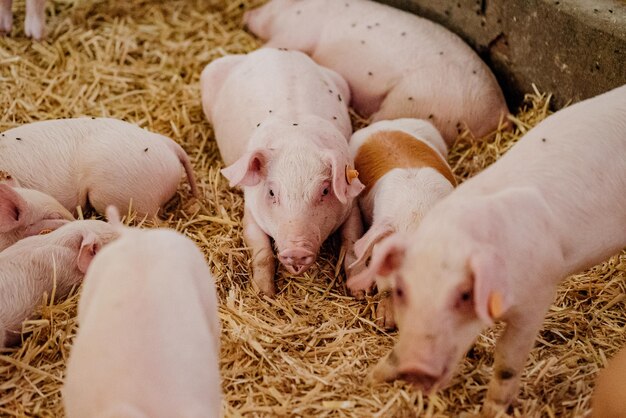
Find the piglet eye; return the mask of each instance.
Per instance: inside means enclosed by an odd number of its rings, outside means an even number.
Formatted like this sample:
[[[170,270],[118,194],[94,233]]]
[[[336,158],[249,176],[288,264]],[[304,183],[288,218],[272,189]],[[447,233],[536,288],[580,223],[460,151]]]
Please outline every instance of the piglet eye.
[[[327,186],[326,188],[323,189],[322,194],[323,196],[327,196],[329,194],[329,190]]]
[[[275,195],[272,189],[269,190],[269,195],[272,197],[276,196]]]
[[[398,288],[395,289],[395,296],[400,299],[404,297],[404,293],[403,289],[402,289],[398,287]]]
[[[457,299],[455,303],[455,307],[462,310],[471,309],[471,307],[473,299],[473,290],[471,289],[467,289],[469,290],[464,290],[459,293]]]

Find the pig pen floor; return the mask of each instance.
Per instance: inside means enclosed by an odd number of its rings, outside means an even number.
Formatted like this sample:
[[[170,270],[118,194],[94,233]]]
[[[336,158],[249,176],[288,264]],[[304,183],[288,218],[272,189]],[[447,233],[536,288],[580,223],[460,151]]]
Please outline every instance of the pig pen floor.
[[[184,232],[202,248],[214,274],[221,303],[222,339],[221,363],[225,416],[308,416],[393,417],[412,416],[448,417],[477,412],[490,377],[495,329],[484,333],[470,352],[450,388],[428,398],[402,383],[369,385],[366,381],[368,370],[392,345],[395,337],[377,328],[371,320],[377,297],[358,302],[346,295],[336,256],[337,242],[328,243],[316,268],[302,277],[290,277],[282,270],[277,280],[280,293],[275,300],[255,296],[249,284],[248,260],[241,236],[242,195],[230,189],[218,171],[222,165],[210,126],[202,114],[198,85],[199,73],[208,62],[227,53],[244,53],[260,44],[241,27],[242,12],[252,4],[234,0],[144,1],[58,0],[48,5],[49,40],[37,44],[23,37],[24,3],[17,2],[12,37],[0,38],[0,130],[38,120],[84,116],[110,116],[132,122],[180,141],[192,158],[204,199],[200,202],[190,202],[187,186],[181,185],[178,196],[168,206],[162,224]],[[626,339],[623,333],[626,253],[564,282],[530,357],[512,415],[535,417],[585,416],[597,371]],[[22,347],[0,351],[0,416],[63,417],[60,388],[75,329],[77,294],[67,300],[44,304],[37,316],[23,325],[26,332]],[[479,146],[462,136],[449,157],[459,180],[467,179],[489,165],[529,129],[548,114],[549,96],[536,93],[515,113],[515,133],[498,134]],[[355,117],[355,127],[364,123]]]

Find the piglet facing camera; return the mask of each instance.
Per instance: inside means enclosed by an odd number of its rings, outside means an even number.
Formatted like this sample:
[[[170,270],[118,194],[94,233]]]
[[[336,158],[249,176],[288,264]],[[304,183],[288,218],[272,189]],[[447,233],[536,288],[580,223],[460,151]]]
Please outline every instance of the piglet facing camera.
[[[166,229],[142,230],[123,227],[117,222],[115,213],[108,211],[111,220],[121,237],[101,252],[94,261],[86,278],[78,309],[79,330],[70,354],[63,394],[67,417],[114,416],[152,417],[219,417],[221,406],[221,384],[219,368],[219,347],[220,329],[214,283],[203,255],[193,242],[175,231]]]
[[[496,321],[504,321],[506,326],[495,347],[494,375],[489,386],[483,411],[485,416],[494,416],[506,409],[515,397],[527,358],[560,282],[569,275],[590,268],[626,247],[626,158],[626,85],[558,111],[534,127],[498,161],[460,186],[427,214],[416,232],[388,238],[374,249],[370,267],[378,275],[376,284],[390,286],[400,335],[394,349],[373,371],[373,377],[382,380],[405,379],[426,390],[440,389],[449,383],[459,362],[482,330]]]
[[[244,237],[252,252],[253,285],[260,291],[271,296],[275,294],[274,276],[276,265],[270,238],[274,240],[280,261],[291,274],[302,274],[313,265],[322,244],[340,226],[345,239],[344,221],[355,216],[359,222],[355,199],[364,187],[357,178],[347,176],[353,163],[348,151],[348,143],[351,127],[347,104],[350,94],[347,84],[337,73],[320,66],[302,52],[263,48],[245,55],[225,56],[205,66],[201,78],[202,101],[205,114],[213,126],[220,152],[227,166],[222,172],[232,185],[243,188],[245,198]]]
[[[375,272],[366,265],[376,245],[386,238],[399,233],[415,232],[429,209],[455,189],[456,181],[447,161],[447,146],[436,128],[428,121],[406,118],[389,121],[377,122],[354,133],[350,142],[351,153],[355,160],[355,165],[366,188],[359,198],[359,204],[365,222],[370,228],[355,244],[356,261],[349,267],[347,285],[352,294],[360,296],[375,285]],[[377,325],[387,328],[395,327],[391,298],[385,295],[377,306]],[[378,289],[381,294],[387,294],[388,289],[383,286]]]
[[[89,205],[102,215],[107,205],[114,205],[125,213],[132,206],[139,216],[155,216],[160,209],[177,191],[183,167],[195,197],[198,193],[189,157],[179,145],[167,137],[147,131],[136,126],[119,120],[104,118],[78,118],[36,122],[5,131],[0,138],[0,169],[11,174],[21,186],[37,190],[52,196],[71,212],[79,206],[84,209]]]
[[[80,284],[95,254],[117,236],[111,225],[101,221],[87,220],[71,222],[48,234],[29,237],[21,240],[0,253],[0,347],[16,344],[19,340],[22,322],[30,317],[43,298],[44,293],[51,295],[54,288],[56,297],[65,297],[72,288]]]

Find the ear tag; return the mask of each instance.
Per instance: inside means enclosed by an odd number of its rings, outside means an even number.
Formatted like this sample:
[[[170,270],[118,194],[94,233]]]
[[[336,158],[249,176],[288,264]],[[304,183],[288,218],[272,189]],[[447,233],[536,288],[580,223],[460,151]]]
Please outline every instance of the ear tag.
[[[359,173],[356,169],[352,169],[350,165],[346,165],[345,172],[346,180],[348,184],[351,184],[353,180],[358,178],[359,174]]]
[[[500,318],[503,313],[503,298],[501,292],[492,292],[489,296],[488,304],[488,308],[489,314],[494,320]]]

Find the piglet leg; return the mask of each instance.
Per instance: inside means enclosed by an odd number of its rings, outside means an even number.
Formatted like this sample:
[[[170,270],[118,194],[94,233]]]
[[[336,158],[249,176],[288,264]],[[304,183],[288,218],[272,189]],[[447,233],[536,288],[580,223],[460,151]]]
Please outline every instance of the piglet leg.
[[[5,33],[7,34],[11,32],[12,26],[12,18],[13,20],[11,5],[12,7],[12,0],[0,0],[0,34]]]
[[[551,303],[554,292],[545,292],[551,297],[544,300],[535,300],[532,304],[527,302],[526,306],[532,309],[512,313],[507,320],[506,328],[498,340],[495,348],[494,375],[489,385],[483,409],[483,417],[496,417],[508,408],[517,392],[521,376],[530,351],[534,344],[536,336],[543,322],[547,308]],[[543,303],[540,306],[537,302]]]
[[[26,35],[36,40],[41,40],[45,35],[45,0],[26,0],[26,7],[25,30]]]
[[[246,207],[243,221],[244,229],[244,238],[252,254],[252,284],[256,291],[266,294],[268,296],[273,297],[276,293],[274,281],[275,271],[276,270],[275,259],[269,237],[265,233],[258,225]]]
[[[378,290],[380,299],[376,308],[376,324],[380,327],[387,330],[392,330],[396,328],[396,324],[393,311],[393,299],[391,293],[392,289],[385,284],[378,285]],[[381,287],[385,285],[385,288]]]
[[[356,269],[349,269],[349,266],[353,264],[357,259],[354,249],[354,245],[364,234],[362,219],[358,205],[354,203],[352,208],[348,217],[341,227],[342,248],[345,254],[343,263],[346,274],[347,280],[354,275],[358,274],[362,269],[354,271]]]

